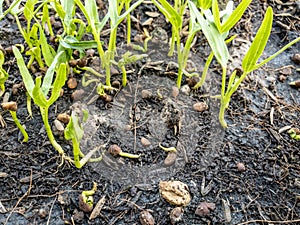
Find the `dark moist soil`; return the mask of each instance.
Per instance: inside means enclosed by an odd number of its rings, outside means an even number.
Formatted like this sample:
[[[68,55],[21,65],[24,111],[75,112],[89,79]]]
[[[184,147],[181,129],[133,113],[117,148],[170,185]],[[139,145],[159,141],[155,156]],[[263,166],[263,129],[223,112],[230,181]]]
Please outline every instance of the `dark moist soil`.
[[[6,84],[10,99],[18,103],[17,114],[21,122],[25,125],[30,137],[28,143],[21,143],[22,137],[12,120],[8,112],[1,111],[1,115],[8,126],[0,128],[1,139],[0,144],[0,224],[140,224],[140,212],[146,210],[152,214],[156,223],[162,225],[171,224],[169,214],[174,207],[159,195],[159,181],[177,180],[187,184],[192,197],[191,202],[185,207],[182,219],[178,224],[298,224],[300,217],[299,203],[300,199],[299,142],[290,138],[286,131],[279,133],[280,128],[287,126],[300,128],[299,118],[300,110],[299,90],[289,86],[290,82],[300,78],[295,69],[300,67],[291,61],[291,56],[300,52],[300,43],[293,46],[263,68],[249,75],[232,98],[229,108],[226,113],[227,129],[223,130],[218,122],[218,101],[209,97],[217,94],[220,83],[219,66],[214,62],[209,73],[206,84],[200,89],[186,94],[181,91],[177,97],[172,96],[172,88],[175,84],[176,69],[170,67],[170,61],[176,61],[167,57],[168,46],[161,41],[150,43],[148,57],[128,67],[128,85],[117,92],[113,92],[113,102],[107,103],[100,98],[90,103],[95,95],[95,83],[87,87],[77,86],[85,91],[78,103],[89,112],[89,119],[84,125],[85,135],[80,147],[84,153],[103,145],[96,154],[103,156],[102,161],[85,165],[82,169],[77,169],[68,162],[61,163],[61,158],[49,143],[37,106],[33,106],[33,118],[29,118],[27,110],[24,90],[19,89],[17,94],[12,94],[12,85],[22,81],[14,57],[7,54],[7,61],[4,67],[11,74]],[[275,13],[272,33],[263,57],[271,55],[287,43],[300,35],[299,1],[254,1],[233,32],[240,35],[231,45],[232,55],[230,70],[240,65],[240,60],[261,22],[263,13],[269,5],[273,7]],[[105,200],[99,216],[89,221],[90,213],[84,213],[79,207],[78,197],[83,190],[91,190],[94,181],[98,184],[94,198],[95,204],[105,196]],[[0,44],[5,48],[23,41],[13,20],[5,17],[0,23]],[[52,124],[58,114],[69,111],[69,107],[74,103],[70,97],[74,91],[65,87],[63,96],[50,109],[49,120]],[[191,59],[200,71],[209,48],[200,35],[193,48]],[[141,23],[133,23],[132,37],[141,34],[143,22],[149,18],[144,11],[156,11],[152,4],[143,4],[132,13]],[[111,144],[117,144],[126,152],[141,154],[140,160],[109,156],[106,150]],[[201,202],[215,203],[216,208],[203,218],[195,214],[195,210]],[[177,148],[176,162],[170,166],[163,164],[167,154],[158,145]],[[150,31],[163,28],[170,36],[170,27],[159,15],[148,28]],[[72,146],[60,136],[55,136],[68,155],[72,156]],[[193,104],[197,102],[206,102],[210,109],[201,113],[194,111]],[[125,26],[120,25],[119,48],[124,40]],[[150,91],[151,97],[142,98],[142,90]],[[141,142],[142,137],[148,139],[150,145],[144,146]],[[238,163],[242,163],[246,169],[236,167]],[[113,80],[120,80],[120,75],[114,75]],[[124,48],[120,48],[119,54],[125,53]],[[80,83],[81,75],[77,77]]]

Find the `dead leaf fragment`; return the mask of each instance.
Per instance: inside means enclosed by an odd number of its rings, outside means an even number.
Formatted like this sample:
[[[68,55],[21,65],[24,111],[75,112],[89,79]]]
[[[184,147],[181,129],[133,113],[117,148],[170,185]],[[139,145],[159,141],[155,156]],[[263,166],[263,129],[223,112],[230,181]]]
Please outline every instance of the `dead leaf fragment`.
[[[98,217],[99,216],[102,209],[104,205],[106,200],[104,195],[97,203],[92,212],[89,218],[89,220],[92,220]]]
[[[148,11],[146,12],[145,13],[145,14],[151,17],[159,17],[160,15],[160,13],[156,12],[152,12]]]
[[[171,204],[178,206],[185,206],[189,204],[191,200],[191,196],[189,192],[188,186],[184,183],[179,181],[161,181],[159,184],[159,190],[162,197]]]

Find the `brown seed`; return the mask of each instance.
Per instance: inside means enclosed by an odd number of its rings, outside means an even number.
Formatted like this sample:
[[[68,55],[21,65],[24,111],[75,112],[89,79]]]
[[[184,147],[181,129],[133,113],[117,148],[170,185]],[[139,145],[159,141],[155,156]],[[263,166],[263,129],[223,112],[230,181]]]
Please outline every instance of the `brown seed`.
[[[17,84],[14,84],[12,87],[12,91],[13,95],[16,95],[18,93],[18,89],[22,87],[23,85],[22,81],[21,83]]]
[[[88,213],[92,211],[93,207],[93,206],[84,201],[82,194],[80,194],[79,197],[79,206],[80,210],[82,210],[84,212]]]
[[[288,78],[284,75],[280,75],[278,79],[279,79],[280,82],[283,82]]]
[[[141,140],[142,145],[146,146],[150,146],[151,144],[151,142],[146,138],[142,137]]]
[[[64,93],[64,90],[62,88],[60,91],[60,97],[62,97]]]
[[[114,156],[118,155],[123,151],[121,149],[118,145],[114,144],[110,146],[108,150],[108,152]]]
[[[177,156],[177,152],[173,151],[169,152],[168,153],[168,154],[164,161],[164,165],[166,166],[170,166],[174,164],[176,160]]]
[[[201,202],[197,208],[195,212],[195,214],[200,216],[202,217],[207,216],[210,212],[211,211],[215,210],[215,206],[216,207],[214,203],[205,202]]]
[[[71,59],[70,61],[69,59],[69,65],[72,67],[76,67],[78,62],[79,61],[75,59]]]
[[[82,99],[84,92],[84,90],[82,89],[78,89],[80,90],[76,90],[72,93],[71,97],[73,101],[77,101],[81,99]]]
[[[193,87],[199,82],[199,77],[195,76],[192,77],[187,80],[188,84],[188,86],[192,88]]]
[[[155,221],[152,215],[147,211],[145,210],[141,212],[140,215],[140,223],[143,225],[154,225],[155,223]]]
[[[84,57],[84,58],[79,59],[77,63],[77,66],[81,67],[85,67],[87,64],[87,58]]]
[[[120,81],[116,80],[115,79],[112,83],[112,87],[119,88],[121,85]]]
[[[237,168],[239,172],[245,172],[246,169],[244,164],[242,163],[237,163]]]
[[[291,59],[292,59],[293,62],[297,64],[300,64],[300,54],[298,53],[296,54],[294,54]]]
[[[113,98],[112,96],[105,93],[100,97],[106,102],[110,102],[114,99]]]
[[[152,93],[148,90],[142,90],[142,93],[141,94],[143,99],[150,99],[152,97]]]
[[[172,97],[176,98],[179,94],[179,91],[178,87],[174,86],[172,86]]]
[[[207,102],[198,102],[193,105],[193,109],[199,112],[202,112],[208,109],[208,107],[206,103]]]
[[[6,103],[2,103],[1,105],[4,110],[15,111],[17,111],[17,103],[15,102],[4,102]]]
[[[281,70],[280,71],[281,74],[286,75],[286,76],[291,74],[292,72],[291,68],[290,67],[286,67]]]
[[[183,215],[184,211],[182,207],[177,207],[173,209],[170,213],[170,220],[172,225],[174,225],[181,220]]]
[[[295,86],[293,87],[299,88],[300,86],[300,80],[295,80],[297,81],[294,81],[289,84],[291,86]]]
[[[77,87],[78,83],[76,79],[77,78],[71,77],[70,77],[67,82],[67,84],[68,88],[73,89],[75,89]]]
[[[65,124],[68,124],[70,120],[70,116],[66,113],[60,113],[62,114],[58,114],[57,119]]]
[[[86,50],[86,55],[90,57],[93,57],[95,53],[95,50],[93,49],[90,49]]]

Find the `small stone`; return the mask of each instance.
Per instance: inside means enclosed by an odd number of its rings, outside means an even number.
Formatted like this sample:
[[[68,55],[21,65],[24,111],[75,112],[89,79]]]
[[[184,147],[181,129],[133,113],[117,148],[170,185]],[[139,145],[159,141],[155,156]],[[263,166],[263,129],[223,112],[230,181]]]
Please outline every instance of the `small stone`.
[[[292,59],[293,62],[299,65],[300,63],[300,54],[298,53],[296,54],[294,54],[291,59]]]
[[[62,114],[58,114],[57,119],[65,124],[68,124],[70,120],[70,116],[66,113],[60,113]]]
[[[201,202],[197,208],[195,212],[195,214],[200,216],[201,217],[207,216],[210,212],[215,210],[215,206],[216,207],[214,203],[205,202]]]
[[[76,101],[81,100],[84,94],[84,90],[82,89],[78,89],[80,90],[76,90],[72,93],[71,97],[73,101]]]
[[[75,89],[77,87],[78,83],[76,79],[77,78],[71,77],[70,77],[67,82],[67,84],[68,88],[73,89]]]
[[[142,137],[141,140],[142,145],[146,146],[150,146],[151,144],[151,142],[146,138]]]
[[[40,208],[38,214],[41,218],[46,218],[47,214],[48,215],[47,211],[43,208]]]
[[[143,225],[154,225],[155,223],[155,221],[153,217],[150,212],[149,212],[145,210],[141,212],[140,215],[140,223]]]
[[[172,225],[174,225],[178,222],[182,220],[182,218],[184,211],[182,207],[177,207],[173,209],[170,213],[170,220]]]
[[[208,108],[207,104],[205,103],[207,102],[198,102],[193,105],[193,109],[199,112],[202,112],[207,110]]]
[[[148,99],[152,97],[152,93],[148,90],[142,90],[141,94],[143,99]]]
[[[168,152],[168,154],[164,161],[164,165],[166,166],[170,166],[174,164],[176,160],[177,156],[177,152],[175,151],[172,151]]]
[[[86,50],[86,55],[90,57],[93,57],[95,53],[95,50],[93,49],[90,49]]]
[[[188,186],[182,182],[178,181],[161,181],[159,184],[159,191],[162,197],[171,204],[178,206],[185,206],[189,204],[191,200],[191,196],[189,192]]]
[[[176,98],[179,94],[179,91],[178,87],[174,86],[172,86],[172,97]]]
[[[245,172],[246,169],[244,164],[242,163],[237,163],[237,168],[239,172]]]
[[[290,67],[286,67],[281,70],[280,71],[281,74],[286,75],[286,76],[291,74],[292,72],[291,68]]]
[[[183,94],[188,95],[189,95],[191,90],[189,86],[190,85],[183,85],[180,90]]]
[[[17,111],[17,107],[18,109],[17,104],[16,102],[5,102],[1,104],[2,108],[5,110],[13,111]]]

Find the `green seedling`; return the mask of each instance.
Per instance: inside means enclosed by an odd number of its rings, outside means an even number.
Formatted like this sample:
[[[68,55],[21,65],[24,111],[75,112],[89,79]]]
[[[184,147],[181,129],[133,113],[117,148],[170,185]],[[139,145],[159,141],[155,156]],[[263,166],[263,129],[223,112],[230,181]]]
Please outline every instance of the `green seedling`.
[[[51,127],[48,120],[48,115],[49,107],[57,100],[60,95],[61,88],[64,86],[66,79],[66,63],[61,63],[57,69],[57,65],[59,58],[63,56],[64,52],[59,52],[55,57],[51,65],[48,69],[42,84],[42,76],[37,77],[35,83],[32,78],[26,66],[23,58],[21,54],[17,48],[13,45],[13,51],[16,58],[19,69],[25,86],[28,93],[33,100],[36,105],[39,106],[41,114],[48,137],[50,141],[53,146],[65,159],[70,159],[64,156],[64,151],[60,145],[56,141],[52,132]],[[56,70],[56,77],[53,83],[54,75]],[[51,88],[51,94],[48,99],[48,95]]]
[[[143,2],[143,0],[139,0],[132,5],[122,14],[121,13],[123,6],[122,2],[120,2],[116,0],[109,0],[109,6],[108,13],[110,21],[110,25],[111,29],[108,48],[104,55],[106,57],[102,58],[102,62],[106,72],[106,84],[107,86],[111,86],[110,77],[110,71],[111,61],[114,61],[115,51],[116,51],[116,47],[117,29],[119,25],[131,12],[132,11]]]
[[[113,145],[111,145],[108,150],[108,151],[111,155],[116,156],[118,155],[124,157],[134,159],[140,158],[140,155],[133,154],[129,153],[123,152],[119,146],[115,144]]]
[[[13,120],[21,132],[23,136],[23,141],[21,142],[28,142],[28,135],[26,131],[19,121],[16,114],[17,108],[17,103],[15,102],[9,102],[5,103],[2,103],[1,105],[4,110],[8,110],[10,113],[13,119]]]
[[[2,96],[5,91],[5,82],[8,78],[8,74],[2,67],[4,63],[5,59],[3,51],[0,50],[0,97]]]
[[[169,148],[165,147],[163,147],[159,142],[159,147],[163,150],[167,152],[177,152],[177,149],[174,147],[167,147]]]
[[[300,139],[300,130],[297,128],[290,128],[292,129],[288,130],[288,133],[292,139],[299,141]]]
[[[263,21],[251,45],[242,62],[243,73],[238,76],[236,70],[232,72],[227,85],[226,84],[226,80],[227,66],[229,55],[225,39],[227,36],[229,31],[239,20],[252,0],[242,0],[242,1],[235,10],[232,10],[233,6],[233,2],[229,1],[225,10],[221,12],[219,12],[218,4],[216,0],[212,0],[212,10],[203,10],[204,17],[199,11],[193,2],[189,2],[189,7],[191,11],[191,14],[195,14],[201,28],[212,50],[213,54],[222,67],[222,84],[220,97],[221,103],[219,115],[219,119],[222,126],[226,129],[227,124],[224,118],[226,109],[228,106],[232,95],[237,89],[248,73],[257,69],[276,57],[285,50],[300,40],[300,37],[292,41],[277,52],[271,56],[259,63],[257,63],[264,50],[270,35],[272,26],[273,12],[269,6],[268,8]],[[220,20],[222,18],[222,23]]]
[[[127,83],[127,75],[125,65],[133,63],[142,59],[148,56],[147,54],[134,55],[133,56],[131,52],[127,51],[126,53],[122,55],[121,59],[117,62],[116,63],[113,59],[112,62],[112,63],[118,66],[122,71],[122,83],[123,87],[125,87]]]
[[[83,191],[79,197],[79,205],[80,209],[84,211],[85,212],[90,212],[92,210],[94,202],[93,196],[97,190],[97,183],[94,182],[93,184],[93,188],[91,190]]]

